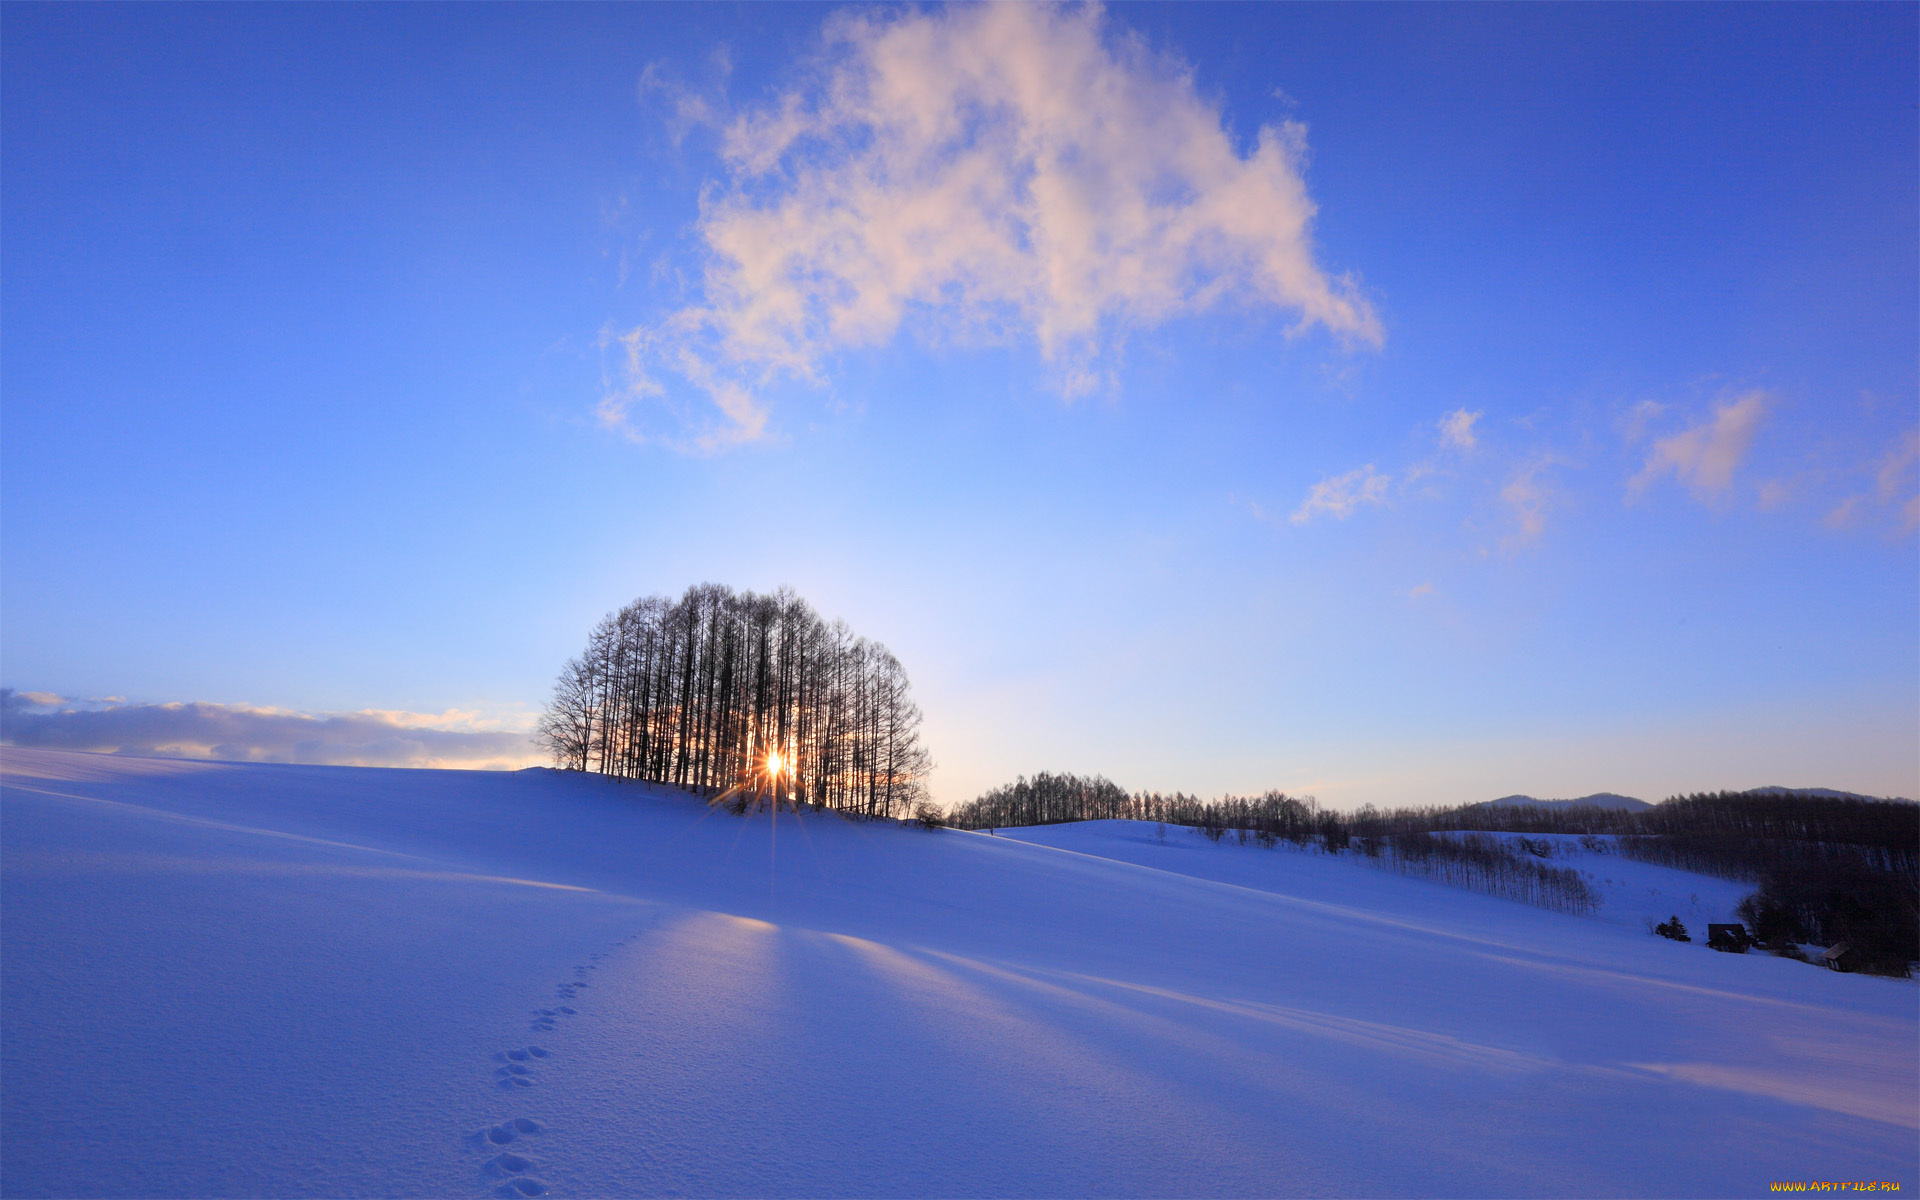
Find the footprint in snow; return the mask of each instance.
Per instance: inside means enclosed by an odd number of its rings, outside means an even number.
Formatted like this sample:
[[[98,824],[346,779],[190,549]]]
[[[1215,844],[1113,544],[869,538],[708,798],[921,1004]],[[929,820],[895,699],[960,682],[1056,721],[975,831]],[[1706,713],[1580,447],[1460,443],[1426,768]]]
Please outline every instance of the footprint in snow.
[[[494,1073],[496,1086],[504,1090],[511,1090],[517,1088],[528,1088],[534,1085],[527,1068],[518,1064],[509,1064],[496,1068]]]
[[[483,1167],[489,1174],[501,1178],[526,1175],[534,1168],[534,1164],[522,1156],[509,1152],[503,1152],[488,1160]]]
[[[516,1153],[501,1151],[483,1165],[486,1174],[504,1181],[492,1194],[511,1200],[518,1197],[543,1197],[549,1194],[548,1186],[530,1174],[535,1164]],[[498,1052],[493,1057],[498,1066],[494,1070],[496,1085],[508,1091],[533,1086],[527,1063],[551,1057],[551,1052],[541,1047],[529,1046]],[[537,1122],[521,1116],[467,1136],[468,1143],[482,1148],[503,1147],[525,1136],[541,1134],[545,1129]],[[575,980],[555,986],[561,999],[573,1000],[579,988],[589,986],[583,976],[596,968],[602,954],[593,954],[587,964],[574,966]],[[553,1031],[558,1017],[578,1015],[573,1007],[562,1005],[535,1011],[532,1026],[537,1031]],[[618,944],[624,947],[637,939],[637,935]]]
[[[480,1146],[504,1146],[524,1136],[542,1133],[543,1127],[531,1119],[522,1117],[510,1120],[478,1132],[468,1140]]]
[[[530,1160],[510,1152],[503,1152],[494,1156],[483,1165],[483,1169],[489,1176],[507,1181],[493,1191],[493,1195],[502,1197],[534,1197],[545,1196],[548,1192],[547,1185],[528,1174],[536,1167]]]

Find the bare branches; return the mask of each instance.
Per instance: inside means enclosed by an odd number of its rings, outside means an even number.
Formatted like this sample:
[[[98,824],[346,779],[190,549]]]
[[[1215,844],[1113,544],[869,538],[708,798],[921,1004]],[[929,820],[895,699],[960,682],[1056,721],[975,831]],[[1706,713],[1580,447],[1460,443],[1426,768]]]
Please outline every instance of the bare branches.
[[[855,636],[841,622],[827,623],[802,599],[787,589],[765,596],[702,583],[675,600],[656,596],[639,599],[596,625],[583,655],[564,668],[538,732],[560,766],[684,787],[704,795],[754,796],[779,804],[806,804],[874,817],[907,814],[925,799],[924,781],[932,762],[919,740],[920,710],[912,703],[905,670],[884,647]],[[783,767],[768,782],[768,755],[778,755]]]

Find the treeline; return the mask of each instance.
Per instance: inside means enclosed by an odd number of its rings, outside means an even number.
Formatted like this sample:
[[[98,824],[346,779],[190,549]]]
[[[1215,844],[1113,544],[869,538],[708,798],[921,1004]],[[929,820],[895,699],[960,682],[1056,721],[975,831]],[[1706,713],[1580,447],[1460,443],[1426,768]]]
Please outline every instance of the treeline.
[[[1920,864],[1920,806],[1909,802],[1769,791],[1680,794],[1641,811],[1582,806],[1500,805],[1475,804],[1450,807],[1413,807],[1381,812],[1368,805],[1348,818],[1354,836],[1449,831],[1640,837],[1685,840],[1699,847],[1793,843],[1853,848],[1845,853],[1885,870],[1913,873]],[[1739,852],[1730,850],[1727,856],[1673,864],[1717,874],[1744,869],[1755,877],[1767,864],[1757,858],[1743,869]]]
[[[1721,792],[1674,797],[1646,813],[1637,833],[1619,838],[1621,853],[1638,859],[1755,883],[1759,889],[1740,904],[1738,915],[1758,942],[1780,946],[1791,943],[1849,944],[1865,971],[1902,976],[1920,955],[1920,806],[1905,802],[1786,794]]]
[[[1184,794],[1130,793],[1106,777],[1042,773],[991,790],[951,811],[948,822],[962,828],[1008,827],[1103,819],[1130,819],[1273,834],[1288,840],[1333,837],[1337,842],[1439,832],[1590,835],[1616,835],[1625,854],[1732,878],[1756,879],[1775,864],[1778,854],[1817,854],[1909,875],[1920,869],[1920,806],[1911,802],[1759,792],[1725,792],[1676,796],[1642,811],[1583,806],[1495,805],[1430,806],[1380,810],[1369,804],[1350,814],[1320,809],[1312,797],[1293,797],[1283,792],[1206,801]]]
[[[1232,832],[1242,844],[1314,846],[1336,853],[1356,845],[1368,861],[1390,869],[1565,912],[1586,913],[1598,900],[1577,871],[1547,865],[1522,855],[1500,841],[1485,836],[1439,837],[1424,829],[1393,829],[1374,812],[1360,820],[1320,808],[1314,799],[1272,790],[1259,796],[1204,801],[1186,794],[1130,793],[1103,776],[1084,777],[1043,772],[991,790],[948,814],[948,823],[964,829],[987,829],[1091,820],[1125,819],[1191,827],[1216,842]]]
[[[1872,857],[1882,869],[1913,872],[1920,863],[1920,807],[1910,802],[1848,797],[1826,797],[1773,792],[1722,792],[1675,796],[1643,812],[1634,813],[1634,827],[1620,832],[1656,835],[1853,846],[1874,852]]]
[[[947,813],[947,823],[964,830],[1041,825],[1090,820],[1127,819],[1168,820],[1164,817],[1146,817],[1137,799],[1103,776],[1081,777],[1075,775],[1040,772],[1030,781],[1023,775],[1014,782],[991,790]]]
[[[1519,853],[1504,841],[1479,833],[1440,837],[1430,833],[1395,833],[1385,840],[1385,854],[1378,840],[1362,840],[1362,852],[1405,874],[1416,874],[1466,888],[1575,915],[1584,915],[1598,908],[1599,896],[1577,870],[1549,865]]]
[[[1752,883],[1758,890],[1741,903],[1738,915],[1756,941],[1785,949],[1789,944],[1850,945],[1863,970],[1900,977],[1920,955],[1920,806],[1902,802],[1786,794],[1723,792],[1677,796],[1637,816],[1634,831],[1617,838],[1623,856]]]
[[[766,596],[703,583],[678,598],[646,596],[607,616],[591,631],[584,653],[565,664],[537,732],[560,767],[674,785],[714,795],[725,791],[873,817],[904,816],[925,798],[924,779],[932,764],[918,737],[922,714],[911,700],[905,671],[886,647],[854,635],[841,621],[825,622],[806,602],[785,588]]]
[[[1761,880],[1759,889],[1740,903],[1737,915],[1760,944],[1807,943],[1828,946],[1847,944],[1857,957],[1861,971],[1905,977],[1911,963],[1920,957],[1920,893],[1912,877],[1888,872],[1853,869],[1829,863],[1805,863],[1771,870]]]
[[[948,812],[947,823],[962,829],[986,829],[1097,820],[1127,819],[1195,827],[1208,832],[1238,830],[1302,844],[1316,837],[1330,837],[1345,845],[1340,814],[1320,810],[1312,797],[1298,798],[1274,790],[1257,797],[1229,797],[1207,802],[1186,794],[1129,793],[1106,777],[1042,772],[1030,779],[1022,776]]]
[[[1336,812],[1319,808],[1313,799],[1277,792],[1207,801],[1183,794],[1129,793],[1106,777],[1042,773],[990,791],[950,813],[951,824],[976,829],[1104,819],[1130,819],[1193,827],[1216,841],[1228,832],[1269,847],[1282,840],[1336,852],[1352,847],[1369,862],[1564,911],[1588,912],[1598,901],[1579,873],[1539,862],[1548,844],[1508,844],[1485,834],[1577,835],[1592,849],[1603,835],[1626,857],[1757,884],[1739,914],[1757,940],[1851,945],[1867,969],[1901,975],[1920,955],[1920,806],[1910,802],[1765,791],[1681,794],[1642,811],[1592,806],[1472,805]]]

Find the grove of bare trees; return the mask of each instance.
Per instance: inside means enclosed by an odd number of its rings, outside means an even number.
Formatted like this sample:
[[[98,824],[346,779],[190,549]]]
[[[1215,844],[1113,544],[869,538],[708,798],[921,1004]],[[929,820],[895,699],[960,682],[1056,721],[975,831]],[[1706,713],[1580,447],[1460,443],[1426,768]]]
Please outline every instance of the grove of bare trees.
[[[856,636],[841,621],[825,622],[805,601],[785,588],[766,596],[702,583],[677,599],[644,596],[602,620],[591,632],[584,652],[564,665],[537,733],[560,767],[674,785],[711,795],[731,791],[870,817],[905,816],[922,800],[930,759],[919,739],[921,714],[910,698],[906,673],[885,647]]]

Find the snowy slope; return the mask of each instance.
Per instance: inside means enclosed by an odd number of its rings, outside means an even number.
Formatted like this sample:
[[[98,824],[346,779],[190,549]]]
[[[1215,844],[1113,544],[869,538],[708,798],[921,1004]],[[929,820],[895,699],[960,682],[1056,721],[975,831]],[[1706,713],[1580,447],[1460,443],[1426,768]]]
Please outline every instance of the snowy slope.
[[[574,776],[182,763],[6,749],[0,764],[0,1190],[9,1195],[1127,1195],[1749,1195],[1776,1179],[1890,1179],[1917,1186],[1916,988],[1663,942],[1622,924],[1562,917],[1318,856],[1210,846],[1193,854],[1262,864],[1259,881],[1183,873],[1103,847],[845,823],[832,817],[731,819],[680,795]]]
[[[1330,857],[1316,849],[1296,849],[1283,841],[1271,849],[1238,842],[1231,833],[1215,845],[1194,829],[1128,821],[1098,821],[997,831],[999,835],[1256,889],[1295,895],[1309,885],[1317,896],[1344,895],[1351,904],[1383,904],[1379,868],[1365,863],[1356,853]],[[1736,906],[1755,889],[1752,885],[1625,858],[1617,853],[1613,836],[1593,839],[1604,848],[1595,853],[1573,835],[1534,835],[1527,840],[1554,846],[1549,865],[1573,869],[1584,875],[1600,900],[1600,909],[1589,918],[1646,935],[1651,924],[1677,917],[1704,942],[1707,923],[1737,921]],[[1419,893],[1429,902],[1453,903],[1457,889],[1419,880]],[[1516,843],[1522,835],[1484,834],[1495,839]],[[1509,913],[1508,904],[1489,900],[1496,913]]]

